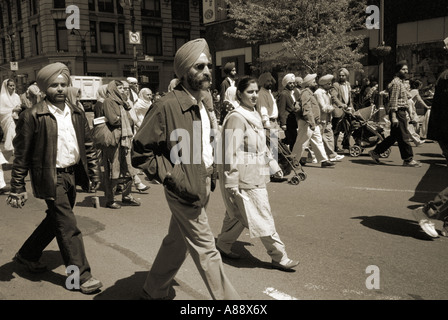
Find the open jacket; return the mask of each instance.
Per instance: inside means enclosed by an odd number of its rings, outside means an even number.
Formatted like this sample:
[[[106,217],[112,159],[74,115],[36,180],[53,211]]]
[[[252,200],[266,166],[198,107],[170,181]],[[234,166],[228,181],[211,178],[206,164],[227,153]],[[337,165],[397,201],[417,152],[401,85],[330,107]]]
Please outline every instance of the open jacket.
[[[207,202],[206,178],[210,176],[202,159],[201,121],[210,121],[210,125],[213,130],[215,125],[211,120],[212,116],[208,109],[209,119],[201,119],[199,106],[179,84],[174,90],[168,93],[155,103],[146,115],[138,131],[134,137],[131,155],[132,165],[143,170],[149,179],[155,179],[163,183],[166,188],[182,199],[196,206],[204,206]],[[201,146],[199,151],[197,145]]]
[[[13,141],[15,153],[15,157],[11,175],[11,192],[16,193],[26,192],[25,179],[29,171],[34,197],[53,201],[56,196],[57,172],[56,173],[57,143],[58,135],[57,120],[48,108],[46,99],[34,105],[31,109],[27,109],[21,113],[16,129],[16,135]],[[79,146],[80,160],[75,169],[76,184],[88,189],[90,181],[95,182],[100,181],[97,150],[94,146],[89,125],[85,113],[78,107],[66,102],[72,113],[72,120]]]

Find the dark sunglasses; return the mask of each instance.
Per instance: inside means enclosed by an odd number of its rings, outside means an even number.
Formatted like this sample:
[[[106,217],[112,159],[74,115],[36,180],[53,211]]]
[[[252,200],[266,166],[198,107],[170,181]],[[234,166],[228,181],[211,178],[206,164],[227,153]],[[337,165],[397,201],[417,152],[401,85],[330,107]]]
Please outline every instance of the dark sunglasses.
[[[197,64],[196,63],[195,68],[201,71],[204,70],[205,66],[207,66],[209,70],[210,69],[211,70],[213,66],[211,63],[206,64],[204,63],[199,63],[201,64]]]

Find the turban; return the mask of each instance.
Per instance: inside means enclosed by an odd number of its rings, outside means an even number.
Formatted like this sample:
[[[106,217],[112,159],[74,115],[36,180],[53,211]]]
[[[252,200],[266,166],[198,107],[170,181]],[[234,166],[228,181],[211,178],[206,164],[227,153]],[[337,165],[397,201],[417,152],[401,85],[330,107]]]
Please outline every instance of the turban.
[[[266,73],[261,74],[258,80],[260,86],[263,87],[265,83],[269,80],[272,80],[274,84],[276,82],[273,76],[268,72],[264,72]]]
[[[169,92],[173,91],[175,87],[179,84],[180,80],[176,78],[175,78],[171,80],[169,85],[168,88],[168,92]]]
[[[230,62],[226,63],[223,70],[225,74],[230,74],[231,71],[236,67],[234,62]]]
[[[126,79],[128,83],[133,84],[131,83],[137,84],[138,82],[139,81],[135,78],[133,77],[129,77]]]
[[[29,86],[27,90],[27,93],[30,93],[36,96],[41,93],[40,92],[40,91],[38,86],[34,84],[33,84]]]
[[[295,79],[295,82],[302,83],[303,83],[303,78],[299,76],[298,75]]]
[[[302,86],[303,85],[305,87],[309,86],[313,80],[317,77],[317,74],[309,74],[304,78]]]
[[[183,77],[189,70],[203,53],[211,60],[211,56],[209,51],[209,47],[205,39],[199,38],[188,42],[181,46],[177,51],[174,58],[174,71],[179,79]]]
[[[285,75],[283,79],[282,80],[282,86],[284,87],[290,82],[295,82],[295,75],[291,73],[290,73],[286,75]]]
[[[325,85],[329,83],[333,80],[334,76],[330,74],[328,74],[323,76],[318,80],[318,84],[321,85]]]
[[[38,72],[36,79],[37,84],[39,88],[42,92],[46,92],[47,88],[54,82],[59,75],[61,75],[66,79],[68,84],[71,85],[70,73],[69,69],[65,64],[58,62],[47,65]]]
[[[400,71],[403,67],[403,66],[407,65],[407,61],[406,60],[402,60],[400,61],[396,64],[395,71],[396,73]]]
[[[346,76],[347,78],[349,75],[349,71],[345,68],[341,68],[338,70],[338,74],[340,74],[340,72],[343,72]]]

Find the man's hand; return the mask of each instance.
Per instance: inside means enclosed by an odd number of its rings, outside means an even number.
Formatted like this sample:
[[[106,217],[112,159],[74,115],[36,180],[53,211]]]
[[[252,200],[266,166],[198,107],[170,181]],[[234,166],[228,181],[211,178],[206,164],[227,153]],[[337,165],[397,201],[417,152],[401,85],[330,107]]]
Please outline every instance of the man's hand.
[[[13,193],[11,191],[6,200],[6,202],[7,204],[14,208],[22,208],[25,204],[28,199],[27,192],[17,193]]]
[[[237,195],[239,192],[239,188],[237,187],[229,187],[231,188],[226,188],[227,191],[233,196]]]
[[[280,170],[278,171],[274,174],[275,179],[276,178],[283,178],[283,172],[284,171]]]

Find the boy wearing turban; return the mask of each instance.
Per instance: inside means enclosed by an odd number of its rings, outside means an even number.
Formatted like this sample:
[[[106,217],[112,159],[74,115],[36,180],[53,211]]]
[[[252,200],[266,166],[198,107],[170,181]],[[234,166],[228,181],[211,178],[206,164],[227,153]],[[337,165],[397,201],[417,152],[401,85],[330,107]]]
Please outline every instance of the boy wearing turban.
[[[27,196],[25,179],[29,172],[34,196],[45,200],[48,207],[45,218],[19,250],[14,260],[26,266],[31,273],[46,272],[46,266],[38,262],[44,250],[56,236],[57,241],[65,266],[76,266],[79,271],[79,288],[75,287],[66,289],[77,289],[86,294],[95,292],[102,287],[101,282],[93,277],[86,256],[81,232],[78,228],[73,210],[76,199],[76,183],[91,191],[97,189],[100,182],[97,152],[93,144],[90,128],[84,112],[77,106],[67,101],[67,89],[71,82],[68,68],[63,63],[53,63],[41,69],[37,75],[36,81],[39,89],[47,95],[44,100],[23,111],[17,126],[17,134],[14,140],[15,157],[11,175],[11,192],[6,202],[14,208],[21,208],[27,201]]]
[[[203,38],[186,42],[176,53],[174,60],[174,70],[180,82],[174,89],[155,102],[147,114],[133,140],[132,159],[133,166],[142,169],[150,180],[156,179],[164,185],[166,198],[172,214],[168,233],[163,241],[152,267],[144,284],[142,298],[155,299],[168,297],[172,281],[185,260],[186,254],[190,253],[213,299],[239,299],[239,296],[225,275],[220,253],[215,246],[214,236],[208,223],[206,209],[213,186],[211,178],[214,172],[213,151],[210,143],[212,130],[217,126],[210,111],[206,107],[211,81],[211,57],[207,43]]]

